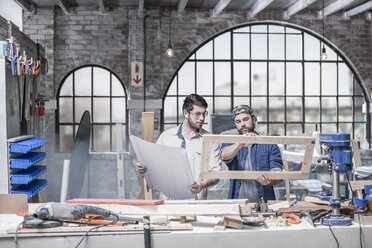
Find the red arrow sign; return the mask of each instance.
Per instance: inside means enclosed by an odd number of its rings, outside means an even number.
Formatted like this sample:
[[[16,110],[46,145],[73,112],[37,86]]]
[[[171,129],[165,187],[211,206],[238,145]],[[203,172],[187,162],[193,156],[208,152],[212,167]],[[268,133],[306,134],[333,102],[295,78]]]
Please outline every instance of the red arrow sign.
[[[138,76],[137,74],[135,79],[134,77],[133,80],[136,84],[140,83],[142,79],[138,77]]]

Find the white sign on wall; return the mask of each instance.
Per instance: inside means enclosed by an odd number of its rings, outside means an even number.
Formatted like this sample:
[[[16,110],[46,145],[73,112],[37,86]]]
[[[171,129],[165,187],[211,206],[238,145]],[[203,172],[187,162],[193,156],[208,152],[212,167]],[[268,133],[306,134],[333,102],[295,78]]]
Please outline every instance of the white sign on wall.
[[[138,87],[138,86],[142,87],[143,85],[143,62],[131,62],[131,86],[133,86]]]

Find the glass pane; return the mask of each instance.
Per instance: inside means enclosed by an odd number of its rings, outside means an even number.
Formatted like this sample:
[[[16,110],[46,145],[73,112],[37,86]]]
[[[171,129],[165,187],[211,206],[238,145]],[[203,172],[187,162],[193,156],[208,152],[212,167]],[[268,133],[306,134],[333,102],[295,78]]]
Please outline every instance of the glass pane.
[[[350,123],[339,123],[339,133],[346,133],[351,135],[352,137],[352,124]]]
[[[306,97],[305,100],[305,121],[308,122],[320,122],[320,101],[319,97]]]
[[[90,96],[92,92],[91,85],[92,82],[91,77],[91,73],[92,67],[83,67],[85,68],[78,69],[78,70],[74,72],[75,76],[75,95],[78,96]]]
[[[112,96],[125,96],[124,89],[123,85],[122,85],[117,77],[113,74],[112,75]]]
[[[304,59],[307,60],[319,60],[320,58],[320,53],[321,49],[320,48],[320,41],[316,38],[306,33],[304,35]]]
[[[305,95],[314,95],[319,96],[320,94],[320,67],[319,63],[305,63]]]
[[[302,32],[299,30],[287,27],[286,28],[286,33],[293,34],[299,34]]]
[[[59,100],[59,122],[62,123],[72,123],[73,121],[73,103],[72,98],[64,98],[60,97]]]
[[[317,124],[305,124],[305,133],[307,134],[311,134],[316,131],[319,130],[319,126],[317,130]]]
[[[303,133],[302,130],[302,125],[300,124],[287,124],[287,136],[297,136],[302,134]]]
[[[110,72],[105,69],[98,67],[93,67],[93,95],[100,96],[110,96]]]
[[[251,45],[252,59],[267,59],[267,34],[251,34]]]
[[[302,107],[302,101],[301,97],[287,97],[287,121],[293,122],[302,121],[302,111],[301,113]]]
[[[84,98],[76,97],[75,100],[75,123],[80,123],[80,121],[84,112],[87,111],[89,111],[91,114],[91,99],[89,98]]]
[[[325,122],[335,122],[337,121],[336,110],[336,97],[322,97],[322,121]]]
[[[195,59],[195,54],[196,53],[192,54],[189,58],[191,60]]]
[[[354,121],[359,122],[363,122],[365,118],[364,114],[362,110],[362,107],[364,103],[365,105],[364,99],[361,97],[355,97],[354,100],[354,111],[355,117]]]
[[[125,98],[112,98],[112,122],[115,123],[125,123],[126,121],[126,103]]]
[[[213,111],[213,105],[214,107],[213,102],[213,98],[211,97],[204,97],[204,98],[207,102],[208,106],[207,110],[210,114],[215,113]],[[210,121],[209,120],[210,115],[208,115],[208,117],[206,121]]]
[[[252,86],[251,87],[252,91],[252,95],[266,95],[267,93],[267,63],[265,62],[252,62],[251,69],[251,82]]]
[[[336,63],[322,63],[322,94],[325,95],[336,95],[337,93],[337,68]]]
[[[270,34],[269,37],[269,59],[285,60],[284,59],[284,34]]]
[[[325,44],[326,51],[327,57],[328,62],[330,60],[337,60],[337,55],[329,46]]]
[[[197,94],[204,95],[208,95],[212,94],[211,90],[213,87],[213,63],[211,62],[197,62]]]
[[[238,28],[233,30],[233,32],[245,32],[249,33],[250,31],[250,26],[245,26],[247,27]]]
[[[250,97],[235,97],[233,98],[234,102],[234,107],[240,105],[249,105],[250,107]]]
[[[178,122],[182,122],[184,115],[183,117],[183,112],[182,108],[184,99],[182,96],[182,98],[178,98]]]
[[[252,101],[251,106],[255,113],[258,122],[262,121],[265,122],[267,121],[267,98],[265,97],[252,97],[251,100]]]
[[[285,132],[284,134],[284,125],[282,124],[269,124],[269,131],[268,135],[275,135],[284,136]]]
[[[231,97],[216,97],[215,100],[215,114],[230,114],[231,112]]]
[[[267,25],[252,25],[251,28],[251,32],[262,32],[266,33],[267,31]]]
[[[285,80],[284,71],[284,63],[280,62],[276,63],[277,62],[271,63],[269,63],[269,94],[272,95],[284,95],[284,78]]]
[[[233,37],[233,58],[236,59],[249,59],[250,55],[250,51],[249,49],[250,45],[249,34],[234,34]]]
[[[229,32],[227,32],[219,36],[214,39],[214,45],[215,59],[230,59],[231,57],[231,47],[230,49],[231,43],[231,36],[230,38],[231,33]]]
[[[231,72],[230,65],[232,65],[228,62],[215,62],[215,94],[218,95],[231,95]]]
[[[195,62],[186,62],[181,68],[178,73],[179,85],[179,94],[184,95],[188,95],[195,92]]]
[[[339,107],[339,121],[353,121],[353,114],[352,107],[353,101],[352,97],[339,97],[338,101]]]
[[[169,96],[165,98],[164,103],[164,121],[165,123],[172,122],[176,122],[177,120],[177,98],[175,97],[169,97]]]
[[[322,124],[322,133],[337,133],[337,128],[336,124]]]
[[[176,95],[177,93],[177,76],[175,77],[174,78],[171,84],[168,89],[167,94],[168,95]]]
[[[287,79],[287,86],[286,91],[287,89],[287,95],[302,95],[302,64],[300,63],[287,63],[286,72],[287,70],[286,77],[287,75],[286,81]]]
[[[213,59],[213,40],[211,40],[196,51],[196,58],[199,59]]]
[[[339,63],[339,87],[339,94],[342,95],[352,95],[353,93],[353,75],[351,71],[346,64],[342,63]]]
[[[233,71],[234,69],[234,95],[246,95],[250,94],[249,87],[249,62],[236,62],[235,61]]]
[[[269,100],[269,118],[270,122],[280,122],[284,121],[284,111],[285,113],[284,106],[284,98],[282,97],[270,97]]]
[[[72,152],[73,146],[73,137],[74,139],[73,130],[73,126],[67,125],[69,126],[61,125],[59,127],[59,140],[60,152]]]
[[[365,138],[364,130],[365,128],[365,124],[355,124],[354,127],[355,137],[354,137],[355,139],[360,141],[361,148],[364,149],[368,149],[368,143]]]
[[[105,123],[110,122],[110,99],[108,98],[93,98],[93,122],[98,123]]]
[[[284,31],[284,26],[274,25],[270,25],[268,26],[269,28],[269,32],[272,33],[284,33],[285,29]]]
[[[122,137],[122,151],[126,151],[126,146],[125,148],[126,140],[126,125],[121,125],[118,127],[115,124],[112,128],[112,138],[111,136],[112,142],[112,151],[114,152],[118,151],[116,142],[117,132],[117,128],[122,128],[121,129]]]
[[[110,126],[108,125],[93,125],[93,135],[94,143],[93,150],[96,151],[110,151]]]
[[[286,59],[289,60],[301,60],[302,58],[302,36],[300,35],[287,35],[286,38]]]
[[[60,90],[60,94],[58,95],[63,96],[72,96],[73,94],[72,79],[72,75],[74,74],[70,74],[65,80],[63,83],[63,84]]]
[[[256,126],[255,130],[261,135],[267,135],[267,123],[264,122],[260,123],[259,120],[256,124]]]

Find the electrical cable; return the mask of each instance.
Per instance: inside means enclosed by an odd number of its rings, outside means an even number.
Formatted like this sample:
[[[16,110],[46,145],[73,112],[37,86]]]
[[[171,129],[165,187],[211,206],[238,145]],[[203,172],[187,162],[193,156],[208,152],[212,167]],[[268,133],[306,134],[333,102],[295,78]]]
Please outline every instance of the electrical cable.
[[[360,213],[357,208],[357,210],[356,211],[358,215],[359,227],[359,235],[360,243],[360,247],[363,248],[362,239],[362,229],[360,217]],[[354,195],[352,187],[347,173],[345,173],[348,183],[349,186],[351,191],[352,197],[352,203],[354,199]]]
[[[339,248],[339,243],[331,227],[331,225],[327,226],[329,227],[329,229],[331,232],[336,242],[337,246],[337,248]],[[329,220],[329,215],[328,218]]]
[[[79,246],[82,242],[88,235],[90,232],[101,227],[112,225],[113,225],[119,220],[119,216],[116,214],[111,212],[110,215],[114,216],[117,219],[113,221],[112,222],[107,224],[103,224],[96,226],[92,228],[87,231],[79,242],[75,247],[75,248],[79,247]],[[87,221],[87,223],[91,220],[97,217],[95,216],[91,218]]]
[[[19,247],[18,246],[18,242],[17,238],[19,230],[21,226],[24,222],[23,220],[17,227],[16,230],[14,238],[15,244],[15,248]]]

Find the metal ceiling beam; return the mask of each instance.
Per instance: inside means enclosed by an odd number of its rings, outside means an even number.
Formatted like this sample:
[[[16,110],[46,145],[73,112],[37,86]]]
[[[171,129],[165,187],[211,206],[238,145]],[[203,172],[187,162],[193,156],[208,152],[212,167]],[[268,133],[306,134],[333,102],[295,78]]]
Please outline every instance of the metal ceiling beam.
[[[27,0],[14,0],[14,2],[18,4],[22,9],[28,12],[33,12],[35,9],[35,7],[33,3]]]
[[[283,14],[283,18],[287,20],[291,18],[290,17],[296,14],[307,7],[308,6],[318,0],[297,0],[297,1],[285,10]]]
[[[348,18],[359,14],[365,11],[372,9],[372,1],[369,1],[365,3],[352,9],[345,12],[344,13],[344,17]]]
[[[213,10],[212,12],[212,16],[215,17],[219,15],[225,8],[230,2],[232,0],[220,0],[216,5]]]
[[[339,0],[329,5],[322,10],[323,12],[324,10],[324,16],[327,16],[332,14],[348,6],[357,0]],[[318,14],[321,15],[321,12]]]
[[[182,15],[182,13],[183,13],[188,1],[189,0],[180,0],[178,3],[178,7],[177,11],[178,15]]]
[[[105,0],[98,0],[98,2],[99,8],[101,12],[106,12],[106,7],[104,1]]]
[[[144,0],[139,0],[138,13],[138,15],[142,15],[143,14],[144,6]]]
[[[56,1],[58,5],[63,11],[66,15],[67,15],[71,14],[69,12],[69,7],[66,1],[67,0],[56,0]]]
[[[257,0],[251,8],[249,13],[250,17],[253,17],[266,8],[270,3],[274,1],[275,0]]]

